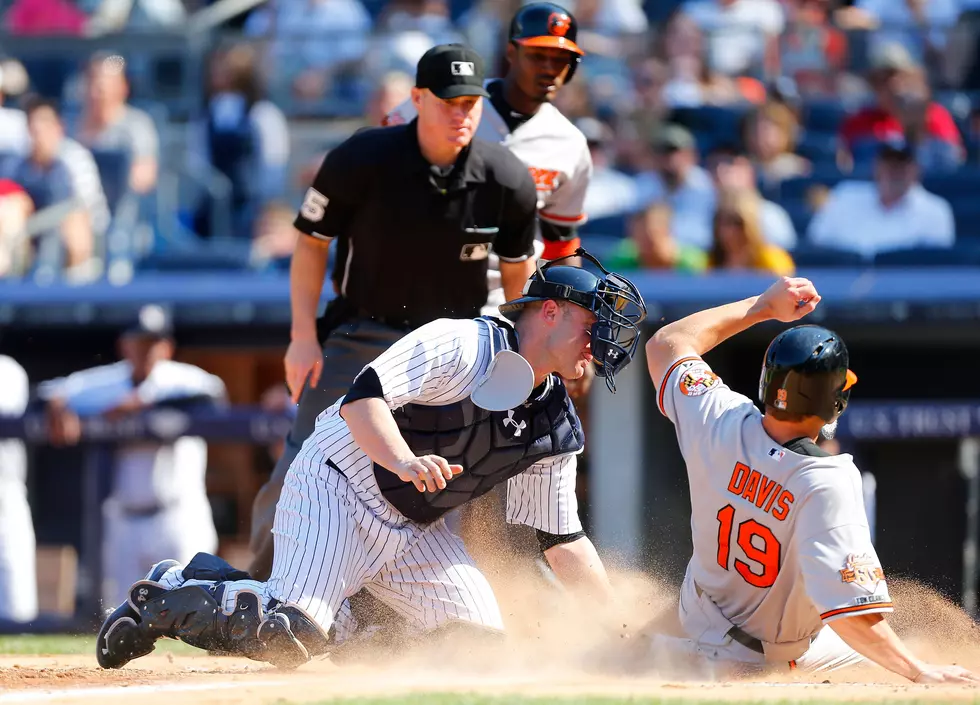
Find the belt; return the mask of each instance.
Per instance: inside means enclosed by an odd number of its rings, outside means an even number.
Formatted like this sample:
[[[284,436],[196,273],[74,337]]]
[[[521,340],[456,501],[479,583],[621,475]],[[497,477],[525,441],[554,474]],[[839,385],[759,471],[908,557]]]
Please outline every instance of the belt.
[[[765,655],[765,652],[762,641],[753,637],[736,625],[732,625],[731,629],[726,633],[730,638],[757,653]],[[694,582],[694,587],[699,598],[703,596],[704,592],[696,582]]]
[[[154,516],[176,505],[172,504],[155,504],[142,507],[128,508],[130,507],[120,507],[124,515],[131,518],[146,518]]]

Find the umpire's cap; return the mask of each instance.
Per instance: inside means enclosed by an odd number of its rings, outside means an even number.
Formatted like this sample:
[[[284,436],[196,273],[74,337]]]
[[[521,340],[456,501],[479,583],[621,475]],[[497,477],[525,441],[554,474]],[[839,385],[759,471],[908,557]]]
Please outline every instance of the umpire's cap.
[[[484,87],[485,75],[484,62],[478,53],[465,45],[459,43],[438,45],[430,49],[422,56],[417,65],[416,87],[429,90],[439,98],[445,100],[465,96],[490,97]]]
[[[585,53],[576,43],[578,26],[574,16],[564,8],[556,4],[548,2],[527,4],[517,11],[512,20],[509,31],[509,40],[523,46],[556,48],[568,50],[573,55],[565,82],[569,82],[577,69],[582,57]]]
[[[508,319],[517,320],[526,303],[549,300],[568,301],[595,313],[596,320],[591,329],[591,351],[596,375],[604,377],[610,391],[615,392],[614,375],[631,362],[639,342],[639,326],[647,315],[645,303],[637,288],[626,278],[605,269],[598,260],[583,249],[579,247],[572,255],[554,260],[542,266],[539,260],[537,269],[525,285],[522,297],[500,305],[499,310]],[[597,266],[602,272],[598,275],[579,267],[560,264],[570,257],[583,257]]]
[[[790,413],[818,417],[831,424],[846,409],[851,388],[857,381],[857,377],[849,368],[849,355],[843,340],[835,332],[816,325],[801,325],[786,330],[775,337],[766,351],[759,387],[759,398],[764,405]]]

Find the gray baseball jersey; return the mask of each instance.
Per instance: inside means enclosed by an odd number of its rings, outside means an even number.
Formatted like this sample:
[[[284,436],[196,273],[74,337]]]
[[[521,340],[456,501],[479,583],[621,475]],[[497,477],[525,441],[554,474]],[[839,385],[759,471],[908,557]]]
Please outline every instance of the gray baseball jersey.
[[[709,596],[727,620],[765,643],[778,644],[811,640],[826,622],[845,616],[893,611],[886,582],[871,540],[861,489],[861,478],[850,454],[821,457],[800,454],[773,441],[764,430],[761,413],[750,399],[731,390],[700,357],[685,357],[673,363],[658,387],[658,406],[674,424],[690,481],[694,551],[685,579],[694,583],[698,591]]]

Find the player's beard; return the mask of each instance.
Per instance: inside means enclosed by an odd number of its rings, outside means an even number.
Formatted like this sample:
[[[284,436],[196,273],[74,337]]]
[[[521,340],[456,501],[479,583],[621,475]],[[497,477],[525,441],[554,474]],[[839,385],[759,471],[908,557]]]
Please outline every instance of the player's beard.
[[[836,433],[837,428],[838,424],[838,419],[832,422],[823,426],[821,430],[821,436],[826,439],[829,440],[833,439]]]

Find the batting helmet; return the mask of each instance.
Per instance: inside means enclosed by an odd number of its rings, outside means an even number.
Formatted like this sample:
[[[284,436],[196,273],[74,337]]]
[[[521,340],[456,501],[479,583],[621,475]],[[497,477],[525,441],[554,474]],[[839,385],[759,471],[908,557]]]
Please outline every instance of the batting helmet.
[[[525,304],[536,301],[553,300],[565,300],[583,307],[595,314],[596,322],[592,325],[590,349],[597,376],[605,378],[608,389],[615,394],[614,376],[631,362],[639,342],[639,325],[647,316],[645,302],[636,287],[626,278],[605,269],[598,260],[579,247],[572,255],[556,259],[542,266],[539,261],[537,270],[526,283],[522,297],[498,306],[500,311],[509,320],[517,320]],[[603,274],[597,275],[579,267],[558,264],[569,257],[583,257],[596,265]]]
[[[796,414],[818,417],[831,424],[846,409],[851,388],[858,378],[849,368],[849,356],[844,342],[836,333],[820,326],[803,325],[788,329],[775,337],[766,351],[759,387],[759,399],[765,406]]]
[[[523,46],[548,47],[568,50],[571,54],[569,69],[565,79],[566,84],[572,79],[584,53],[576,44],[577,32],[577,21],[569,12],[557,4],[545,2],[527,4],[517,11],[512,20],[509,33],[509,40]]]

